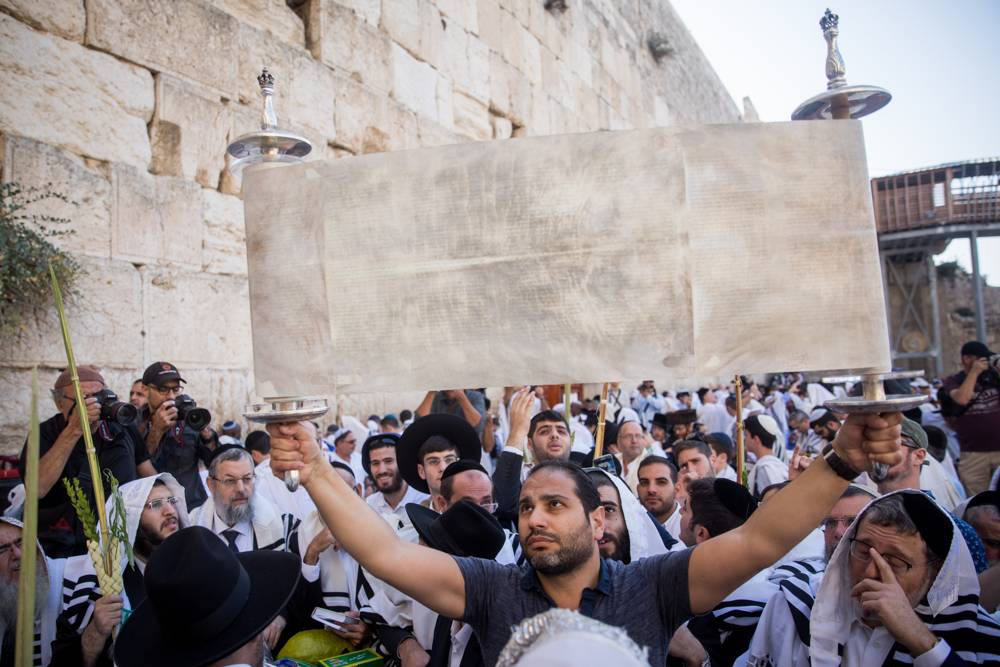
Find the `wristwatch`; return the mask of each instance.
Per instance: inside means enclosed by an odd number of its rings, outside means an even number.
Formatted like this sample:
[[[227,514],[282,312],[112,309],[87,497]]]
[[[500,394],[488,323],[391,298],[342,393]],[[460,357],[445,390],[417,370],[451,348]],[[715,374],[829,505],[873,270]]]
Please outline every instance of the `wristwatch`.
[[[835,473],[842,478],[850,482],[857,478],[861,473],[855,470],[836,453],[831,444],[827,444],[821,452],[821,456]]]

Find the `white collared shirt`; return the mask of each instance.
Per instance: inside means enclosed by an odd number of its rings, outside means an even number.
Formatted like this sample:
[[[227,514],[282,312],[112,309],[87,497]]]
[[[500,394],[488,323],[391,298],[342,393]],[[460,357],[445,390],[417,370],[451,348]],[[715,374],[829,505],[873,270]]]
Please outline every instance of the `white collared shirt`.
[[[405,526],[411,526],[405,507],[408,503],[414,503],[418,504],[430,497],[408,485],[407,486],[407,491],[398,505],[394,508],[390,506],[381,492],[376,492],[369,496],[366,500],[375,511],[381,515],[394,515]]]
[[[228,547],[230,543],[222,533],[227,530],[236,530],[239,534],[236,540],[236,544],[240,553],[254,551],[253,542],[253,531],[252,524],[248,521],[241,522],[231,527],[227,525],[213,512],[211,530],[219,536],[220,540]]]
[[[680,503],[675,500],[673,513],[662,523],[663,526],[672,537],[681,542],[680,530],[681,532],[681,510]]]

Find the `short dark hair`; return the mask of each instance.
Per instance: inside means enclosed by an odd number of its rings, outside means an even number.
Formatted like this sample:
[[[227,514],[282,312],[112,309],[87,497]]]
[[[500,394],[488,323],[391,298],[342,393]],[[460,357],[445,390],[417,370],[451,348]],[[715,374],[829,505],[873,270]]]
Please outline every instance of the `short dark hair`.
[[[422,464],[426,456],[433,453],[452,451],[458,456],[459,450],[457,446],[445,437],[438,435],[432,435],[418,448],[417,457],[418,463]]]
[[[704,397],[710,390],[706,387],[702,387],[697,390],[697,394],[699,399],[699,401],[704,401]]]
[[[577,464],[557,459],[552,459],[540,463],[534,466],[528,474],[529,478],[540,471],[547,470],[558,470],[569,476],[574,483],[576,494],[588,516],[601,506],[600,497],[592,480]]]
[[[736,409],[736,397],[731,394],[725,398],[725,407]]]
[[[729,461],[733,460],[735,455],[735,447],[731,439],[723,433],[708,433],[703,436],[704,441],[709,444],[715,455],[726,454]]]
[[[408,421],[413,418],[413,414],[411,410],[407,409],[403,409],[400,413],[399,417],[403,422]]]
[[[245,440],[245,448],[249,451],[256,451],[264,455],[269,454],[270,448],[270,436],[266,431],[258,430],[248,434]]]
[[[543,410],[533,416],[530,422],[528,433],[528,437],[531,438],[534,434],[538,423],[543,422],[561,422],[566,425],[566,420],[564,416],[553,410]]]
[[[649,465],[656,464],[663,464],[668,468],[672,482],[676,483],[678,471],[675,465],[668,459],[662,456],[656,455],[650,455],[641,460],[637,470],[640,474],[643,468]]]
[[[603,470],[591,468],[584,471],[590,479],[596,489],[607,487],[614,488],[617,493],[617,488],[607,474]]]
[[[691,523],[703,526],[712,538],[741,526],[745,520],[727,509],[715,492],[713,479],[699,479],[690,482],[687,487],[688,499],[691,509]]]
[[[679,459],[680,454],[685,451],[692,449],[696,449],[708,459],[710,459],[713,453],[711,447],[705,442],[697,440],[682,440],[673,444],[673,451],[675,459]]]

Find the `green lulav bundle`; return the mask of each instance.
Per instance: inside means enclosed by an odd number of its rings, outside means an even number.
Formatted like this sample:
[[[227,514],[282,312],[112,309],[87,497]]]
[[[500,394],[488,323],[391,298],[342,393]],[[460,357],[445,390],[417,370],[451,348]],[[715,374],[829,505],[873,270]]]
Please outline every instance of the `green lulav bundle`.
[[[65,478],[62,480],[65,487],[71,503],[82,526],[87,541],[99,542],[97,527],[97,519],[83,490],[79,479],[75,478],[71,479]]]
[[[130,565],[134,566],[134,556],[131,541],[128,535],[126,510],[123,497],[119,490],[119,483],[110,470],[105,470],[104,473],[109,483],[111,496],[114,505],[112,514],[109,518],[109,530],[112,540],[116,540],[124,547]]]

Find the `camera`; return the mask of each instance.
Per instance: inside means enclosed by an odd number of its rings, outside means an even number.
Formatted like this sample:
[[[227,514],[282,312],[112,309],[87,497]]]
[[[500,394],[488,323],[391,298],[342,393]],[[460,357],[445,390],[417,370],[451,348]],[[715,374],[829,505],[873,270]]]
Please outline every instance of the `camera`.
[[[177,411],[177,420],[184,423],[194,430],[200,431],[210,424],[211,420],[210,412],[206,409],[202,408],[198,408],[196,402],[189,396],[185,394],[180,394],[174,400],[174,406]]]
[[[129,403],[119,401],[118,396],[110,389],[106,388],[92,395],[101,406],[100,419],[126,426],[133,424],[138,416],[138,412],[137,408]]]

